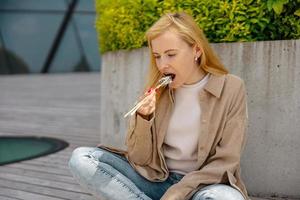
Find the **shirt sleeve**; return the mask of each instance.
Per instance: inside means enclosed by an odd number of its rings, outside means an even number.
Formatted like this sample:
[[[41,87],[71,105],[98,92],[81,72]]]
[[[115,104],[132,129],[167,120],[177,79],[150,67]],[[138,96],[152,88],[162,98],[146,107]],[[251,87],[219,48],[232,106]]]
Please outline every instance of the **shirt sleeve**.
[[[152,128],[154,120],[154,113],[149,120],[143,119],[140,115],[136,114],[135,115],[131,117],[125,143],[127,147],[128,155],[129,159],[140,166],[147,165],[150,161],[152,153],[152,146],[153,144],[152,139],[153,137]]]

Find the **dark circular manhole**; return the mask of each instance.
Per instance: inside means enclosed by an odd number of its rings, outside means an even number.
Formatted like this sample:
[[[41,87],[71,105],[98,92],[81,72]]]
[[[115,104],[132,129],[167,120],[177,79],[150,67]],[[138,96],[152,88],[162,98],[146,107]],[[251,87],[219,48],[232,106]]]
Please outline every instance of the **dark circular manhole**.
[[[70,144],[62,140],[54,138],[46,137],[28,137],[0,136],[0,165],[26,160],[42,156],[56,152],[65,148]]]

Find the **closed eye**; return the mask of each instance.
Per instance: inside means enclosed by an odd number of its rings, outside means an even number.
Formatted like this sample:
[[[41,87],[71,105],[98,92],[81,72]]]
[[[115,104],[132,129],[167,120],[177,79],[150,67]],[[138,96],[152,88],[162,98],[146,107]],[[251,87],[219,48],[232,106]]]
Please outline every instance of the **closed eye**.
[[[177,55],[175,54],[169,54],[166,56],[171,57],[173,57]],[[155,59],[157,59],[161,58],[161,56],[154,56]]]

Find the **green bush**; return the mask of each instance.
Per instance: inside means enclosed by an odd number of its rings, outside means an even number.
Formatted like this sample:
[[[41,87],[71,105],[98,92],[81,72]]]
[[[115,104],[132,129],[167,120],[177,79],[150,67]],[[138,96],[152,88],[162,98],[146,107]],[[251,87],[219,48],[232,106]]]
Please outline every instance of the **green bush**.
[[[101,53],[122,49],[130,49],[139,48],[146,45],[146,41],[144,37],[145,32],[161,15],[167,12],[185,11],[193,16],[198,24],[204,31],[210,42],[225,42],[248,41],[292,39],[296,39],[300,38],[300,0],[199,0],[109,0],[95,0],[97,16],[95,25],[98,35]]]

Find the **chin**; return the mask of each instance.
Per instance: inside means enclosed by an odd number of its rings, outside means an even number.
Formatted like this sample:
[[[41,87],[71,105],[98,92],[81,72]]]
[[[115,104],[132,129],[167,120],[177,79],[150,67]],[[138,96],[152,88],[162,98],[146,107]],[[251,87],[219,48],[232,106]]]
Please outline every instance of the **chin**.
[[[182,85],[172,82],[169,86],[169,88],[174,89],[178,88]]]

